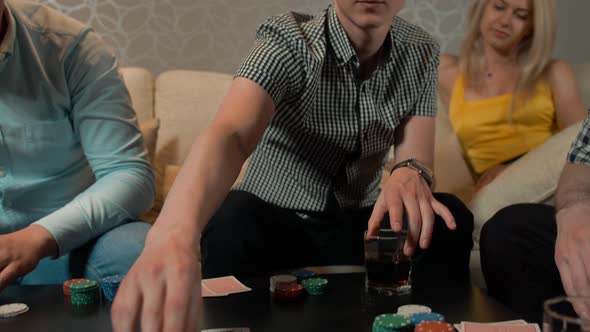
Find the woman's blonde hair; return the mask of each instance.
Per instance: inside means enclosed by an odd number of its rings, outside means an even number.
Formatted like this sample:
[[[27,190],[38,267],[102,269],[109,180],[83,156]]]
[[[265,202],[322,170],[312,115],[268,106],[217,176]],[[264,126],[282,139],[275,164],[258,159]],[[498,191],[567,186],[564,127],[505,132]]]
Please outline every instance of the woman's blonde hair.
[[[534,87],[536,82],[543,76],[551,60],[556,34],[555,0],[530,0],[533,5],[532,11],[533,15],[532,29],[530,34],[522,40],[517,50],[517,62],[520,66],[521,70],[518,76],[519,78],[514,92],[517,93],[529,91]],[[469,12],[466,36],[460,56],[460,68],[466,80],[467,85],[477,88],[481,81],[485,63],[480,27],[483,13],[490,0],[474,0]]]

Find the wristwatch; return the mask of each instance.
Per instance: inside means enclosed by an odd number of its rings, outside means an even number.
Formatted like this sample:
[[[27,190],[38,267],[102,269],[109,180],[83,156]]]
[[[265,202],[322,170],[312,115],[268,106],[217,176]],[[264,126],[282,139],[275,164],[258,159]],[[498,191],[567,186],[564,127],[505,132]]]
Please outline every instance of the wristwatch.
[[[412,169],[418,172],[426,181],[430,188],[432,188],[434,184],[434,174],[432,170],[426,166],[415,159],[414,158],[410,158],[399,163],[395,165],[392,169],[390,174],[394,172],[397,169],[403,167],[407,167]]]

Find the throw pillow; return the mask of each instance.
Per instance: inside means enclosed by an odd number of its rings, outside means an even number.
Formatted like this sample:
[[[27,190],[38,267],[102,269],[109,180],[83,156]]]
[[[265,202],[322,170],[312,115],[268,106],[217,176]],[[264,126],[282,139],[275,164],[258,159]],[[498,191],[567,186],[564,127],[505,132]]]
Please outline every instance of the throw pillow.
[[[153,118],[142,122],[139,126],[139,128],[143,137],[144,143],[148,152],[149,160],[152,164],[153,163],[156,147],[159,127],[160,125],[159,119]]]

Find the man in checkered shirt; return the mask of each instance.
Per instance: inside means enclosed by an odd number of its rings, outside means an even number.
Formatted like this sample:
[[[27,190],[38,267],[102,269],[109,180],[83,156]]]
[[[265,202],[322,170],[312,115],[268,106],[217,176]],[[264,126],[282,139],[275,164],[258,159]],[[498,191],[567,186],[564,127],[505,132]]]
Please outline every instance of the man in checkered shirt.
[[[166,297],[179,295],[167,290],[179,288],[176,271],[194,271],[198,269],[186,253],[194,251],[203,228],[201,246],[204,277],[266,275],[276,270],[314,265],[363,264],[363,231],[376,234],[382,225],[399,232],[405,226],[408,232],[404,253],[415,257],[412,276],[415,287],[468,282],[473,216],[458,199],[448,194],[432,194],[429,171],[433,162],[438,56],[438,46],[427,33],[396,16],[404,4],[404,0],[335,0],[334,5],[318,16],[290,13],[272,18],[259,28],[255,45],[239,69],[228,94],[216,118],[195,144],[173,186],[160,216],[148,238],[145,250],[128,277],[140,280],[123,296],[133,299],[134,289],[149,294],[150,302],[161,301],[147,285],[166,290]],[[383,160],[391,146],[395,146],[395,162],[399,165],[381,188]],[[237,190],[229,191],[242,166],[251,153],[247,174]],[[129,306],[115,303],[116,321],[124,316],[134,317],[133,313],[122,309]],[[144,270],[155,271],[152,282]]]
[[[558,296],[590,296],[590,114],[584,122],[577,138],[573,143],[567,158],[567,162],[562,172],[556,194],[556,207],[540,204],[517,204],[502,209],[485,224],[482,230],[480,240],[480,249],[482,268],[489,293],[529,321],[542,321],[543,301]],[[585,318],[590,320],[590,308],[578,307],[578,313]]]

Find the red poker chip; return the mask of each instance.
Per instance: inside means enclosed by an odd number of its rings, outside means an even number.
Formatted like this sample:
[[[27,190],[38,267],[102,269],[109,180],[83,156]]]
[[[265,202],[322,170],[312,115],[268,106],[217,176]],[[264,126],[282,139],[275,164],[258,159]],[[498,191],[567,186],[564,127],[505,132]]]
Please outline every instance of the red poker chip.
[[[284,301],[293,301],[298,299],[304,294],[304,289],[303,285],[299,284],[281,284],[276,286],[273,296],[275,300]]]
[[[455,332],[454,327],[450,324],[445,322],[433,321],[426,321],[428,322],[423,322],[416,325],[414,332]]]
[[[68,280],[63,283],[63,291],[65,296],[71,296],[71,291],[69,286],[74,283],[79,282],[89,281],[89,279],[83,278],[75,278],[77,279],[72,279]]]

